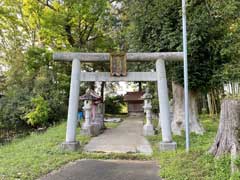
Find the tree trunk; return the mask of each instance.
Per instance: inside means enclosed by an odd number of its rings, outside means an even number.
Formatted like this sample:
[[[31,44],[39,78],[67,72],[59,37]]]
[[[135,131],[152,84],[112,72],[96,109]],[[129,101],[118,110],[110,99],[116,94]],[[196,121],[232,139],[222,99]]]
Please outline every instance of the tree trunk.
[[[214,112],[211,98],[211,96],[208,92],[207,97],[208,104],[209,114],[211,116],[213,116]]]
[[[185,129],[184,109],[184,90],[182,86],[173,82],[172,81],[173,100],[173,119],[171,124],[173,133],[177,135],[181,135],[181,131]],[[189,122],[190,132],[194,132],[197,134],[203,134],[204,131],[201,125],[199,124],[198,119],[198,114],[197,101],[196,103],[197,97],[197,93],[192,91],[190,91],[189,94]]]
[[[217,134],[214,142],[212,146],[209,151],[211,153],[215,156],[219,156],[226,153],[231,153],[232,151],[236,151],[238,152],[240,148],[239,140],[240,136],[240,100],[235,99],[226,99],[222,101],[221,108],[220,117],[220,121]]]
[[[199,114],[206,113],[208,110],[207,105],[207,101],[206,96],[202,93],[203,94],[199,94],[198,97],[197,101],[198,105],[198,112]]]
[[[101,82],[101,95],[103,102],[104,100],[104,92],[105,82]]]
[[[202,96],[203,101],[201,114],[202,113],[207,113],[208,112],[207,103],[207,96],[208,95],[204,94]]]
[[[142,90],[142,82],[138,82],[138,91],[141,92]]]
[[[219,94],[222,94],[219,92],[221,91],[216,89],[212,89],[208,92],[207,96],[208,102],[209,114],[212,116],[214,116],[218,114],[220,110],[220,98]]]
[[[94,91],[95,89],[95,82],[89,82],[90,84],[90,89]]]

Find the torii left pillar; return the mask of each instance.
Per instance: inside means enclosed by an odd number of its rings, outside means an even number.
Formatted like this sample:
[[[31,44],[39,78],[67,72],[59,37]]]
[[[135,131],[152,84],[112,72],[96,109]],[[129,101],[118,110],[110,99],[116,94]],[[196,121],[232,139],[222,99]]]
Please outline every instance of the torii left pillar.
[[[62,149],[66,150],[75,151],[78,149],[79,149],[80,145],[79,141],[76,141],[76,135],[77,117],[79,101],[80,81],[80,70],[81,72],[80,64],[80,60],[77,59],[73,59],[72,64],[71,80],[70,91],[69,101],[68,110],[67,126],[66,133],[66,141],[61,145]]]

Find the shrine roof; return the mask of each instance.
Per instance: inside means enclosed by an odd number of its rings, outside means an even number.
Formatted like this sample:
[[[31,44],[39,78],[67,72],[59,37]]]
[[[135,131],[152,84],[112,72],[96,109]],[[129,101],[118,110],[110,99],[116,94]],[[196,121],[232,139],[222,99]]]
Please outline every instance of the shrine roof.
[[[100,100],[103,98],[100,96],[92,90],[88,90],[84,95],[80,96],[80,100]]]

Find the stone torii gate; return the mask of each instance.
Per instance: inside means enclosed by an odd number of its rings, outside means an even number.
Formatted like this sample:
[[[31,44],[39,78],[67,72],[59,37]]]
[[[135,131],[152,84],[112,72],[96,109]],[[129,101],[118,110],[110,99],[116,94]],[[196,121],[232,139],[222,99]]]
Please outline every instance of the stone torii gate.
[[[116,81],[153,81],[157,82],[159,103],[160,114],[159,115],[159,123],[161,124],[162,132],[162,142],[160,142],[160,150],[171,150],[176,149],[176,143],[172,141],[171,126],[169,108],[169,101],[167,83],[166,73],[165,66],[165,61],[183,61],[183,54],[182,52],[140,53],[126,53],[127,62],[139,62],[156,61],[156,72],[128,72],[126,76],[115,77],[110,75],[110,72],[81,72],[81,63],[108,62],[110,58],[110,53],[61,53],[53,53],[53,59],[57,61],[67,61],[72,62],[71,80],[69,101],[67,122],[66,141],[62,144],[62,148],[68,150],[77,150],[79,147],[79,143],[76,139],[76,133],[77,117],[79,100],[79,96],[80,82],[84,82],[107,81],[111,82]]]

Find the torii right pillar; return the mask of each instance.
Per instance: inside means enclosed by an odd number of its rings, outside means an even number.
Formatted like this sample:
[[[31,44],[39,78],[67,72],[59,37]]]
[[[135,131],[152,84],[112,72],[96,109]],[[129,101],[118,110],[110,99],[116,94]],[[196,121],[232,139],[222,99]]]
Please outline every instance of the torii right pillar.
[[[176,146],[176,142],[173,142],[172,138],[171,129],[170,115],[169,106],[169,102],[168,91],[166,74],[165,63],[163,59],[158,59],[156,62],[157,82],[158,91],[159,105],[160,114],[159,115],[159,121],[161,125],[162,138],[162,142],[160,142],[159,149],[160,147],[160,151],[164,151],[175,150],[177,145]]]

